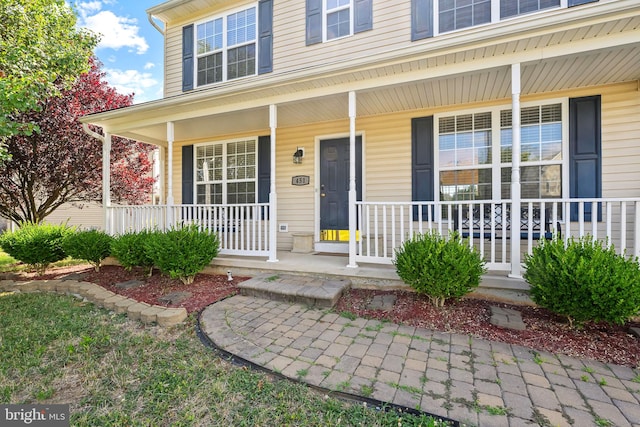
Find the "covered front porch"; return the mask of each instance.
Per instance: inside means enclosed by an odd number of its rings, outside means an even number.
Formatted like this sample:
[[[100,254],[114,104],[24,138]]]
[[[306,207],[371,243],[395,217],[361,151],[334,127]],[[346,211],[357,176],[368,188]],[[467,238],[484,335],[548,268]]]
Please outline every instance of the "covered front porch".
[[[504,25],[509,37],[475,38],[455,34],[435,40],[428,47],[418,46],[346,64],[333,64],[284,75],[274,72],[124,109],[87,116],[82,122],[102,127],[104,163],[103,190],[106,229],[110,234],[195,223],[220,235],[222,257],[240,257],[245,263],[261,262],[265,270],[282,262],[283,254],[291,253],[293,234],[302,233],[313,236],[313,252],[343,253],[330,259],[342,265],[341,272],[361,271],[363,265],[390,270],[395,249],[415,233],[433,230],[446,234],[455,231],[483,254],[492,273],[521,279],[523,258],[541,239],[578,237],[590,234],[632,257],[640,255],[640,153],[637,148],[640,135],[639,109],[640,47],[636,30],[640,17],[626,10],[579,21],[568,27],[562,19],[526,31]],[[109,162],[111,134],[160,146],[161,200],[157,206],[114,206],[109,197]],[[324,222],[325,180],[321,172],[327,158],[322,143],[328,141],[347,141],[341,169],[344,175],[343,197],[334,204],[346,220],[343,230],[349,241],[328,241]],[[522,129],[532,117],[521,117],[524,108],[550,114],[551,119],[539,118],[538,129],[553,123],[552,132],[536,142],[540,158],[531,157],[531,140],[523,140]],[[586,123],[595,138],[592,152],[584,153],[572,146],[574,133],[583,130],[575,123]],[[590,99],[594,119],[573,121],[575,100]],[[421,164],[413,142],[427,143],[426,160]],[[239,163],[229,163],[236,160],[239,144],[243,146],[243,179],[238,179]],[[463,157],[463,139],[471,135],[474,153]],[[445,150],[444,143],[453,135],[461,141]],[[536,182],[522,180],[530,171],[536,172]],[[463,119],[472,127],[460,130]],[[220,158],[221,170],[211,165]],[[299,268],[312,268],[304,262]]]

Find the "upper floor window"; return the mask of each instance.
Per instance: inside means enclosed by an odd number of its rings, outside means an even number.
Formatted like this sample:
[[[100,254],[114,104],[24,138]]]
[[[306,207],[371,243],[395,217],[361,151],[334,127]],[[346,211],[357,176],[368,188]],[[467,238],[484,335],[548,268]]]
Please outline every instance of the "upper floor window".
[[[561,6],[560,0],[500,0],[500,18],[505,18],[527,13],[534,12],[544,9]]]
[[[325,0],[326,39],[328,40],[351,35],[352,20],[351,5],[351,0]]]
[[[252,7],[247,9],[209,20],[196,26],[196,48],[197,60],[196,73],[198,86],[219,82],[256,74],[256,8]]]
[[[491,22],[491,0],[439,0],[439,32],[445,32],[482,24]]]
[[[306,44],[310,45],[353,35],[373,28],[373,0],[306,0]]]
[[[411,0],[411,40],[413,41],[435,36],[440,34],[490,23],[497,23],[504,19],[508,19],[523,15],[551,9],[574,7],[580,5],[597,2],[599,0]]]

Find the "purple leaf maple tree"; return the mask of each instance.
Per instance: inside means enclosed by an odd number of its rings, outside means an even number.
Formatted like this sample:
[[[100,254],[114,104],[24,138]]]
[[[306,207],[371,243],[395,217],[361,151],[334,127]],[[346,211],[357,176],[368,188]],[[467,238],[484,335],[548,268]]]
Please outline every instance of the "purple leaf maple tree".
[[[102,142],[85,133],[78,119],[85,115],[130,106],[134,95],[121,95],[104,80],[105,75],[98,60],[92,57],[89,72],[81,75],[71,89],[62,91],[62,95],[41,100],[41,111],[33,111],[20,116],[20,121],[35,123],[41,130],[28,136],[15,136],[7,139],[7,148],[12,160],[0,162],[0,215],[18,223],[25,222],[39,223],[56,209],[66,203],[79,204],[102,199]],[[142,204],[150,201],[154,181],[151,155],[153,147],[147,144],[113,136],[111,155],[111,197],[114,202],[128,204]],[[101,129],[92,129],[100,134]]]

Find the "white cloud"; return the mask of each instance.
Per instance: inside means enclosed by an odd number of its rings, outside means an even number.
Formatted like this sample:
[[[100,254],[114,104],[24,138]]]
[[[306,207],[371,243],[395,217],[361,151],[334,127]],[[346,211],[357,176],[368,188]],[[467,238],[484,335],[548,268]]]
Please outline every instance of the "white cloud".
[[[91,1],[89,2],[81,2],[76,5],[78,11],[82,17],[86,17],[88,14],[96,12],[102,9],[102,1]]]
[[[147,62],[144,66],[145,71],[146,70],[151,69],[155,67],[155,64],[151,62]]]
[[[81,2],[75,5],[80,15],[79,24],[89,29],[100,35],[100,41],[96,49],[105,48],[111,48],[117,50],[124,47],[128,48],[138,54],[143,54],[148,50],[149,46],[145,38],[138,34],[140,29],[137,19],[122,16],[118,16],[111,11],[106,10],[102,10],[103,4],[114,4],[114,2],[106,0],[101,1],[93,0],[95,1]]]
[[[106,72],[106,78],[110,86],[114,87],[119,93],[126,94],[135,93],[134,103],[144,102],[156,98],[157,90],[153,90],[160,82],[154,78],[151,73],[142,73],[137,70],[130,70],[108,69],[103,70]]]

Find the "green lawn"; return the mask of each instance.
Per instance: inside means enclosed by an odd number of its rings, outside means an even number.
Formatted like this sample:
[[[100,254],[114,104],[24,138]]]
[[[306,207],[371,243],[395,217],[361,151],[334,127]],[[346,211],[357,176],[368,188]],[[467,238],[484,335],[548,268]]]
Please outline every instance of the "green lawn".
[[[143,325],[71,297],[52,294],[8,294],[0,294],[0,403],[71,403],[71,425],[90,426],[211,426],[215,425],[254,426],[298,425],[311,426],[388,426],[439,425],[430,418],[404,415],[369,409],[360,404],[350,404],[318,393],[305,386],[233,365],[221,359],[203,345],[195,335],[193,322],[169,330]]]
[[[0,249],[0,272],[21,271],[33,271],[32,267],[25,264],[22,264]],[[48,268],[71,266],[75,265],[86,264],[87,262],[83,260],[79,260],[69,257],[65,259],[51,264]]]
[[[0,271],[7,271],[11,269],[17,262],[16,260],[4,252],[0,249]]]

